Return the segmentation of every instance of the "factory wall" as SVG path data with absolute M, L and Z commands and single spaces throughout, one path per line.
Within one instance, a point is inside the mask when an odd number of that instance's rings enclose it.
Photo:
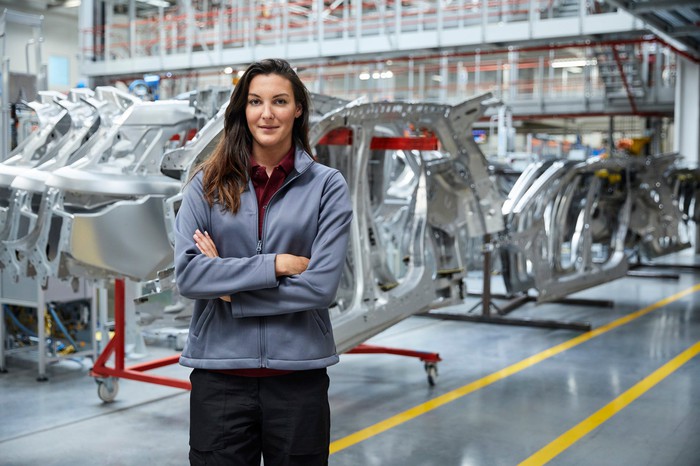
M 77 16 L 57 15 L 46 15 L 43 21 L 43 42 L 41 46 L 41 59 L 48 69 L 48 89 L 65 92 L 77 85 L 79 77 L 78 60 L 78 23 Z M 9 23 L 7 27 L 5 54 L 10 60 L 10 72 L 21 73 L 37 74 L 36 64 L 36 49 L 34 45 L 27 46 L 29 40 L 33 39 L 33 29 L 27 26 Z M 12 10 L 30 14 L 42 14 L 32 10 L 13 7 Z

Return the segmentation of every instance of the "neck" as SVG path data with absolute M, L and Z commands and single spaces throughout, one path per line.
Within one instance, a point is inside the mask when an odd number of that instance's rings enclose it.
M 264 167 L 269 171 L 280 163 L 291 147 L 281 150 L 278 148 L 273 148 L 265 149 L 267 148 L 253 147 L 253 158 L 258 164 Z

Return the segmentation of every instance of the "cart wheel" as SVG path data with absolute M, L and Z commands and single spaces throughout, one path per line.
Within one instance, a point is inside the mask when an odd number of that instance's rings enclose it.
M 96 379 L 98 386 L 98 396 L 103 402 L 108 403 L 113 402 L 117 395 L 119 387 L 117 378 L 109 377 L 105 379 Z
M 427 374 L 427 379 L 430 386 L 435 386 L 437 379 L 438 375 L 437 364 L 432 362 L 426 362 L 424 366 L 425 370 Z

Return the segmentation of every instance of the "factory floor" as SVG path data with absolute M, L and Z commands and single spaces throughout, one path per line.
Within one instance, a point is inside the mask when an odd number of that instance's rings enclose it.
M 369 340 L 372 344 L 440 353 L 439 374 L 435 386 L 430 386 L 420 360 L 391 355 L 346 354 L 329 372 L 331 380 L 332 438 L 330 464 L 347 466 L 384 465 L 496 465 L 539 464 L 566 465 L 700 465 L 700 271 L 680 268 L 642 269 L 646 273 L 664 273 L 654 277 L 626 277 L 571 296 L 584 301 L 546 304 L 527 303 L 508 315 L 512 318 L 591 323 L 592 332 L 559 329 L 474 323 L 414 316 Z M 7 361 L 8 372 L 0 375 L 0 465 L 187 465 L 188 439 L 188 391 L 121 379 L 116 401 L 106 405 L 97 397 L 97 386 L 88 374 L 91 360 L 68 360 L 48 366 L 48 381 L 36 382 L 36 364 L 29 360 L 10 355 Z M 189 370 L 170 365 L 153 372 L 185 379 Z M 700 263 L 700 257 L 686 254 L 664 258 L 664 263 Z M 167 345 L 151 345 L 148 357 L 164 357 L 175 353 Z M 463 313 L 479 301 L 471 300 L 443 311 Z

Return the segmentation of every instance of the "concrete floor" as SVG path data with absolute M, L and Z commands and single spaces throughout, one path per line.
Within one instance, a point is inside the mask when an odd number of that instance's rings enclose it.
M 542 464 L 547 458 L 552 465 L 700 465 L 700 356 L 700 292 L 675 295 L 700 283 L 700 272 L 678 271 L 678 279 L 625 278 L 578 294 L 574 297 L 613 300 L 614 307 L 561 304 L 527 304 L 509 315 L 515 317 L 591 322 L 594 332 L 481 324 L 412 317 L 370 340 L 372 344 L 438 352 L 442 358 L 437 385 L 430 388 L 421 362 L 400 356 L 350 354 L 341 356 L 341 363 L 331 368 L 332 441 L 330 465 L 489 465 Z M 8 373 L 0 374 L 0 465 L 187 465 L 188 391 L 121 379 L 117 401 L 105 405 L 98 399 L 96 383 L 87 375 L 91 361 L 65 361 L 49 366 L 47 382 L 36 382 L 36 366 L 29 360 L 16 356 L 8 358 Z M 153 372 L 186 378 L 189 370 L 172 365 Z M 174 354 L 163 345 L 148 348 L 153 358 Z M 695 349 L 684 361 L 673 359 L 691 347 Z M 448 311 L 463 312 L 474 304 L 470 301 Z M 664 374 L 655 373 L 662 365 L 668 370 Z M 630 315 L 629 322 L 618 321 Z

